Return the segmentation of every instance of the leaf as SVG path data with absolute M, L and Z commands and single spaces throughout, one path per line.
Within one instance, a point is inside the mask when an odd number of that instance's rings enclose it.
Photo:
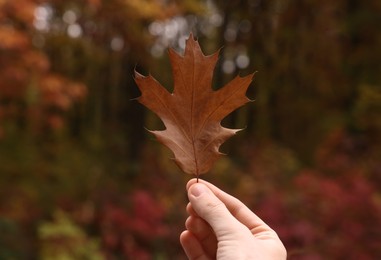
M 191 34 L 186 42 L 184 57 L 180 55 L 172 49 L 168 50 L 172 68 L 174 83 L 174 90 L 171 94 L 150 75 L 145 77 L 135 71 L 135 80 L 142 94 L 137 100 L 158 115 L 164 123 L 166 129 L 162 131 L 151 131 L 161 143 L 171 149 L 175 156 L 174 160 L 184 172 L 198 176 L 209 171 L 217 159 L 223 154 L 219 152 L 219 146 L 236 133 L 240 129 L 231 129 L 222 127 L 220 123 L 223 118 L 236 109 L 250 100 L 246 96 L 246 92 L 253 78 L 253 74 L 243 77 L 238 76 L 222 88 L 216 91 L 212 90 L 211 86 L 214 68 L 218 58 L 218 52 L 208 56 L 204 55 L 198 43 Z

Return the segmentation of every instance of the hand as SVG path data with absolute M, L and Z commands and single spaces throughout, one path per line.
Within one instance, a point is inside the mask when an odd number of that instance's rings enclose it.
M 189 259 L 205 260 L 210 259 L 226 260 L 257 259 L 263 260 L 268 259 L 274 260 L 281 259 L 286 259 L 286 250 L 275 231 L 273 230 L 240 201 L 211 184 L 205 181 L 200 180 L 196 184 L 196 179 L 192 179 L 187 183 L 188 197 L 190 202 L 187 206 L 187 211 L 189 216 L 185 223 L 186 229 L 180 236 L 180 241 L 185 252 Z

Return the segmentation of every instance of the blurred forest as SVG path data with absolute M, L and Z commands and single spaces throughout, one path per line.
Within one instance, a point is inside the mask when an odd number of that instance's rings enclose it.
M 212 171 L 203 177 L 240 199 L 277 231 L 288 250 L 289 259 L 381 259 L 381 0 L 351 0 L 322 1 L 316 0 L 197 0 L 0 0 L 0 259 L 185 259 L 178 240 L 186 218 L 185 207 L 187 203 L 185 184 L 192 176 L 182 173 L 172 161 L 170 151 L 158 143 L 144 128 L 159 129 L 164 127 L 158 118 L 133 99 L 141 95 L 133 79 L 134 68 L 145 75 L 150 73 L 165 86 L 172 86 L 171 69 L 167 55 L 168 46 L 181 53 L 190 31 L 197 37 L 205 54 L 212 54 L 223 46 L 214 77 L 215 88 L 221 87 L 235 76 L 258 71 L 247 95 L 256 101 L 248 104 L 223 120 L 223 126 L 245 129 L 225 143 L 221 150 L 229 155 L 220 159 Z

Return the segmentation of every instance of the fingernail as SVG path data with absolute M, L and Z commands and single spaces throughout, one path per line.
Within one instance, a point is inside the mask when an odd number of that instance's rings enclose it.
M 199 183 L 195 183 L 197 184 L 192 185 L 190 189 L 190 194 L 196 197 L 198 197 L 204 193 L 208 192 L 207 191 L 207 187 L 204 185 Z

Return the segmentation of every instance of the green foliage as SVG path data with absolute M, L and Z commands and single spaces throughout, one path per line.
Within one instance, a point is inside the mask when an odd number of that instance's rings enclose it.
M 26 258 L 25 250 L 24 252 L 26 246 L 25 242 L 22 237 L 22 233 L 18 225 L 13 220 L 4 218 L 0 218 L 0 259 L 4 259 L 8 260 Z
M 359 89 L 358 98 L 354 107 L 354 113 L 355 121 L 360 129 L 364 131 L 371 131 L 377 135 L 381 130 L 381 120 L 380 116 L 381 110 L 381 87 L 377 86 L 362 85 Z
M 56 211 L 52 222 L 42 222 L 38 228 L 38 236 L 41 241 L 41 247 L 39 259 L 48 260 L 53 259 L 64 260 L 77 259 L 100 260 L 104 258 L 100 250 L 98 241 L 87 237 L 86 233 L 78 226 L 62 211 Z

